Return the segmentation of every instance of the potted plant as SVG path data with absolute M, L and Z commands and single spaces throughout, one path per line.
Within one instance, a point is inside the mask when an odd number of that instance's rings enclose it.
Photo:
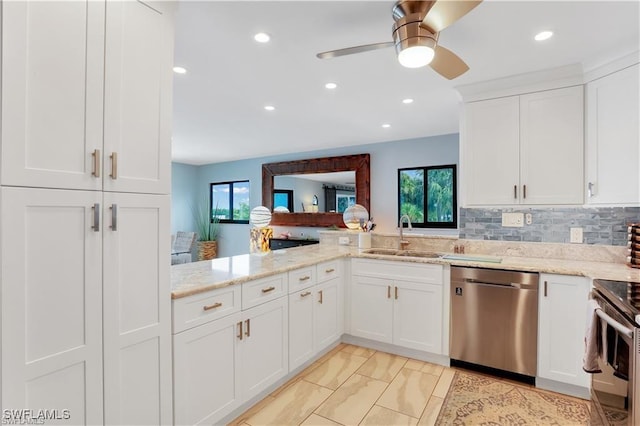
M 211 209 L 208 199 L 203 199 L 198 206 L 193 209 L 194 213 L 196 227 L 196 231 L 198 235 L 198 260 L 209 260 L 217 257 L 217 240 L 219 233 L 219 225 L 218 208 Z

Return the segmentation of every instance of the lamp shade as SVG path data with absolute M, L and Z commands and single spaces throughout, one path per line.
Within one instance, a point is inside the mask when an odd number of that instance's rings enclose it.
M 348 229 L 360 229 L 369 219 L 369 214 L 365 207 L 358 204 L 354 204 L 346 209 L 343 214 L 343 220 Z
M 250 223 L 256 228 L 260 229 L 268 226 L 271 220 L 271 213 L 268 208 L 262 206 L 258 206 L 251 210 L 250 215 Z

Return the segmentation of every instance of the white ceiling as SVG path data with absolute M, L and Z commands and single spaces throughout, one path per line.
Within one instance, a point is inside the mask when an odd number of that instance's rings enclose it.
M 640 49 L 640 1 L 486 1 L 441 33 L 439 43 L 458 54 L 471 67 L 467 73 L 450 82 L 429 68 L 407 69 L 398 64 L 393 48 L 325 60 L 316 59 L 315 54 L 322 51 L 391 40 L 393 1 L 186 1 L 180 0 L 176 25 L 175 64 L 187 68 L 187 74 L 174 76 L 173 161 L 193 164 L 203 164 L 321 149 L 445 134 L 458 132 L 460 98 L 455 86 L 577 63 L 588 69 Z M 554 30 L 554 37 L 546 42 L 534 42 L 533 35 L 544 29 Z M 258 44 L 252 36 L 261 31 L 269 33 L 272 38 L 269 44 Z M 332 91 L 323 88 L 326 82 L 337 82 L 338 88 Z M 405 98 L 414 98 L 414 103 L 406 105 L 401 102 Z M 277 108 L 271 113 L 262 108 L 269 104 Z M 392 125 L 386 129 L 380 127 L 384 122 Z

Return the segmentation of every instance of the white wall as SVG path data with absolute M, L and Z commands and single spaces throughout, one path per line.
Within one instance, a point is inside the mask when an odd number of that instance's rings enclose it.
M 195 231 L 194 217 L 192 212 L 192 208 L 198 195 L 198 167 L 190 165 L 178 163 L 172 163 L 172 189 L 171 200 L 172 204 L 171 219 L 171 231 L 173 235 L 178 231 L 183 231 L 190 232 Z
M 262 204 L 261 183 L 262 164 L 267 163 L 330 156 L 369 153 L 371 161 L 371 214 L 377 226 L 376 232 L 395 232 L 397 228 L 397 184 L 397 174 L 399 168 L 452 164 L 458 164 L 459 148 L 459 134 L 451 134 L 439 136 L 422 138 L 308 152 L 213 164 L 197 167 L 196 187 L 200 194 L 207 194 L 211 182 L 250 180 L 250 203 L 252 208 Z M 241 224 L 222 224 L 219 242 L 219 256 L 223 257 L 249 252 L 249 225 Z M 284 231 L 288 231 L 297 236 L 318 238 L 317 230 L 323 228 L 277 227 L 274 233 L 275 236 Z M 439 231 L 420 231 L 415 232 L 449 234 L 457 234 L 457 230 Z M 172 212 L 175 217 L 184 214 L 184 210 Z M 183 198 L 178 194 L 174 193 L 174 198 Z M 174 217 L 177 222 L 181 219 Z

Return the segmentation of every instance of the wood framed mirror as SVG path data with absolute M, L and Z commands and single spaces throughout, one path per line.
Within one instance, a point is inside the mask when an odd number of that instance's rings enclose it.
M 355 189 L 356 203 L 361 205 L 370 211 L 370 161 L 369 154 L 354 155 L 319 158 L 263 164 L 262 169 L 262 205 L 268 208 L 272 213 L 271 225 L 278 226 L 339 227 L 344 228 L 342 213 L 330 212 L 317 212 L 291 213 L 273 212 L 274 182 L 274 177 L 279 176 L 355 171 Z

